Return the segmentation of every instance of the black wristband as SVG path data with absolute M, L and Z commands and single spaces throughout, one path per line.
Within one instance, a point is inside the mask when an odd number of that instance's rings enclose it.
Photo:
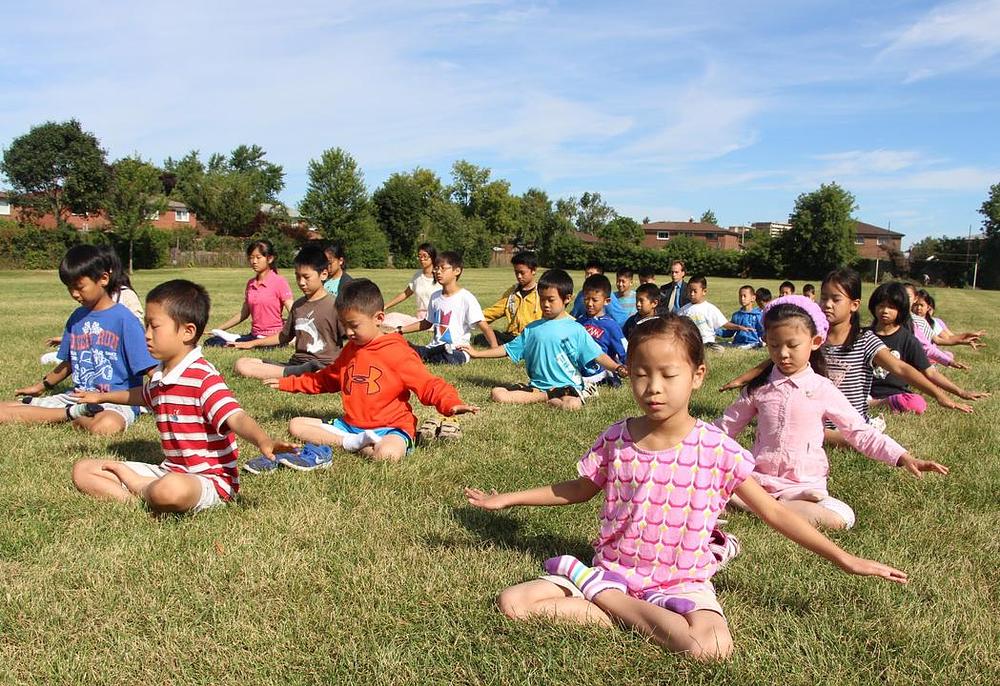
M 55 384 L 52 384 L 47 381 L 47 375 L 43 375 L 41 382 L 44 388 L 49 391 L 55 388 Z
M 403 327 L 401 326 L 397 326 L 396 329 L 396 333 L 399 334 L 403 334 L 403 330 L 402 332 Z

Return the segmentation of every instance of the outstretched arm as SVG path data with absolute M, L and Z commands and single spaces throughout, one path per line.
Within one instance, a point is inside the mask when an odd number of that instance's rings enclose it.
M 478 489 L 466 488 L 465 495 L 470 505 L 487 510 L 498 510 L 519 505 L 554 506 L 574 504 L 588 501 L 601 490 L 585 476 L 577 479 L 517 492 L 498 493 L 494 490 L 488 493 Z
M 873 360 L 882 368 L 902 378 L 911 385 L 935 398 L 939 405 L 943 407 L 969 413 L 973 411 L 970 406 L 954 402 L 935 384 L 927 377 L 915 368 L 892 355 L 888 348 L 881 348 Z
M 985 392 L 974 392 L 963 389 L 932 367 L 929 367 L 924 373 L 934 384 L 955 395 L 967 400 L 975 400 L 987 397 L 991 394 Z
M 728 390 L 738 389 L 744 386 L 754 379 L 766 370 L 770 361 L 767 357 L 761 363 L 723 385 L 719 390 L 721 392 Z
M 593 360 L 595 362 L 608 371 L 612 372 L 623 378 L 628 378 L 628 368 L 623 364 L 617 362 L 607 354 L 603 353 Z
M 123 405 L 140 406 L 145 406 L 142 392 L 143 388 L 141 385 L 124 390 L 103 393 L 84 391 L 72 391 L 71 396 L 79 403 L 91 403 L 102 404 L 107 403 Z
M 218 328 L 222 330 L 228 330 L 247 319 L 250 315 L 249 304 L 244 300 L 240 313 L 227 320 L 221 325 Z
M 276 459 L 273 454 L 283 452 L 293 452 L 298 449 L 298 445 L 282 441 L 274 441 L 264 431 L 246 412 L 238 412 L 226 420 L 228 427 L 240 437 L 251 442 L 260 449 L 262 454 L 272 460 Z
M 501 346 L 490 348 L 483 350 L 478 350 L 469 345 L 464 345 L 457 348 L 469 354 L 470 358 L 501 358 L 508 357 L 504 346 Z
M 492 328 L 485 319 L 477 323 L 478 328 L 479 327 L 487 341 L 491 349 L 496 349 L 499 345 L 495 333 Z
M 735 494 L 756 514 L 767 524 L 790 540 L 824 558 L 848 573 L 866 576 L 876 576 L 899 583 L 908 583 L 908 578 L 906 573 L 878 562 L 858 557 L 843 550 L 802 518 L 769 495 L 764 489 L 751 478 L 747 478 L 736 490 Z
M 395 296 L 385 305 L 385 309 L 387 310 L 409 298 L 413 293 L 413 292 L 409 285 L 403 291 Z

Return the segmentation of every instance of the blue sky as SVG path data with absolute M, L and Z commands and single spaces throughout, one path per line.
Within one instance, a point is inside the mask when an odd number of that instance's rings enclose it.
M 0 147 L 41 121 L 77 118 L 102 141 L 112 159 L 135 152 L 157 163 L 193 150 L 227 152 L 240 143 L 259 143 L 286 172 L 285 202 L 296 204 L 305 192 L 307 163 L 327 147 L 340 146 L 355 156 L 373 190 L 391 173 L 425 165 L 447 179 L 452 161 L 462 158 L 489 167 L 518 193 L 537 185 L 557 197 L 598 190 L 620 213 L 637 219 L 684 220 L 711 207 L 723 225 L 786 219 L 797 195 L 834 180 L 856 194 L 859 219 L 906 233 L 905 246 L 927 235 L 978 233 L 981 218 L 977 211 L 992 184 L 1000 182 L 1000 0 L 841 2 L 814 0 L 779 2 L 505 2 L 450 0 L 435 2 L 256 2 L 49 2 L 42 0 L 5 6 L 5 39 L 0 47 Z

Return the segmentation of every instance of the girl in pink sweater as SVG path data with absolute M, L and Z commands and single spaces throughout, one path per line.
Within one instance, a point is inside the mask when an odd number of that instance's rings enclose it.
M 825 362 L 820 350 L 830 325 L 817 305 L 804 296 L 784 296 L 769 303 L 764 314 L 765 340 L 771 361 L 770 368 L 750 382 L 746 389 L 715 423 L 731 437 L 737 436 L 756 415 L 758 421 L 755 443 L 751 451 L 756 459 L 753 477 L 766 491 L 812 524 L 832 528 L 850 528 L 855 520 L 854 511 L 845 503 L 830 496 L 827 490 L 828 460 L 823 447 L 825 419 L 837 427 L 848 444 L 869 457 L 902 468 L 917 476 L 927 470 L 947 475 L 948 469 L 938 463 L 915 459 L 896 442 L 865 421 L 843 394 L 825 375 Z M 731 501 L 739 508 L 742 504 L 737 496 Z

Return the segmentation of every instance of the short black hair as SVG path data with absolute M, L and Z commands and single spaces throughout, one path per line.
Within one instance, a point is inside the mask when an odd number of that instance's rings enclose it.
M 773 296 L 771 292 L 768 288 L 764 287 L 759 287 L 755 292 L 755 299 L 763 303 L 766 303 L 772 300 Z
M 699 284 L 703 290 L 707 290 L 708 284 L 706 277 L 702 276 L 696 276 L 689 278 L 688 283 L 689 286 L 693 284 Z
M 146 300 L 147 306 L 152 303 L 157 303 L 163 306 L 168 315 L 179 327 L 188 324 L 194 324 L 196 331 L 193 343 L 198 341 L 202 335 L 209 319 L 210 309 L 210 297 L 204 287 L 191 281 L 182 279 L 176 279 L 159 284 L 148 293 Z
M 438 253 L 434 263 L 436 265 L 443 262 L 449 265 L 455 269 L 460 269 L 464 270 L 464 261 L 461 253 L 453 251 L 443 251 Z
M 544 290 L 555 288 L 561 299 L 565 299 L 573 295 L 574 285 L 573 280 L 567 272 L 561 269 L 551 269 L 544 272 L 539 279 L 536 288 L 539 294 Z
M 538 267 L 538 259 L 536 253 L 529 251 L 521 251 L 512 256 L 511 262 L 512 266 L 522 265 L 527 267 L 534 272 Z
M 602 273 L 605 271 L 602 264 L 596 260 L 591 259 L 586 262 L 585 266 L 585 270 L 591 269 L 595 269 Z
M 632 278 L 634 273 L 632 269 L 625 267 L 617 269 L 616 276 L 626 276 Z
M 595 274 L 586 278 L 582 287 L 582 291 L 600 291 L 604 293 L 605 297 L 610 297 L 612 290 L 611 284 L 608 278 L 603 274 Z
M 59 265 L 59 277 L 63 284 L 69 288 L 73 286 L 79 279 L 86 277 L 97 282 L 105 273 L 109 273 L 108 263 L 105 252 L 96 245 L 82 244 L 70 248 L 65 254 Z
M 357 278 L 341 286 L 336 301 L 337 311 L 355 310 L 371 317 L 385 309 L 383 296 L 377 284 L 366 278 Z
M 655 272 L 653 268 L 647 267 L 643 267 L 638 270 L 638 276 L 641 278 L 655 278 Z
M 329 260 L 324 249 L 319 245 L 312 243 L 306 243 L 301 248 L 294 258 L 294 265 L 297 267 L 309 267 L 313 269 L 318 273 L 329 270 Z
M 636 297 L 642 295 L 651 302 L 659 302 L 661 299 L 661 295 L 658 285 L 651 283 L 645 283 L 636 288 Z
M 793 294 L 794 292 L 795 294 L 795 286 L 793 282 L 785 280 L 787 281 L 782 282 L 779 287 L 779 292 L 781 288 L 790 288 Z
M 808 283 L 803 286 L 802 291 L 803 294 L 815 293 L 815 287 L 812 283 Z

